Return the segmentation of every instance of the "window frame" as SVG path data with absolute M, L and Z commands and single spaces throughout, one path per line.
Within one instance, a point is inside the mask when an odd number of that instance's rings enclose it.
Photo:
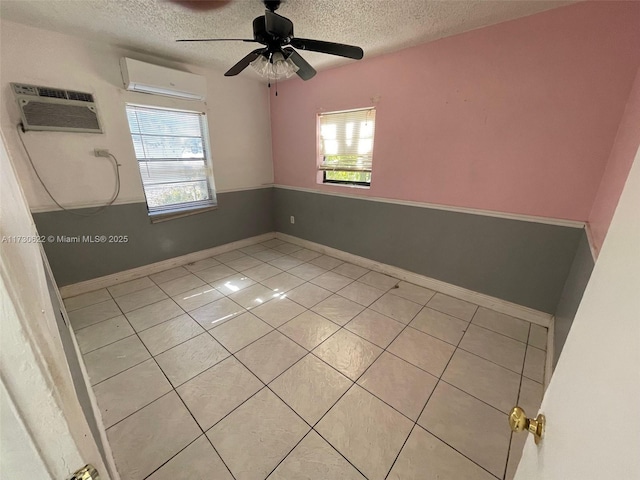
M 131 102 L 125 102 L 125 110 L 131 143 L 138 166 L 138 172 L 145 199 L 148 216 L 153 224 L 155 223 L 214 210 L 218 208 L 217 195 L 214 178 L 207 113 L 201 110 L 194 110 L 186 108 L 177 108 Z M 135 145 L 133 135 L 143 135 L 132 132 L 128 117 L 129 107 L 151 110 L 192 114 L 197 114 L 199 118 L 200 130 L 200 139 L 202 143 L 204 165 L 206 176 L 208 199 L 200 201 L 176 203 L 162 206 L 158 208 L 150 207 L 144 180 L 140 168 L 140 160 L 135 151 Z
M 338 185 L 359 188 L 370 188 L 373 178 L 373 151 L 375 144 L 375 116 L 377 113 L 375 105 L 365 107 L 336 111 L 320 112 L 316 115 L 317 149 L 317 174 L 318 183 L 329 185 Z M 371 154 L 371 166 L 370 170 L 337 169 L 323 168 L 324 157 L 321 151 L 322 134 L 321 131 L 321 117 L 327 115 L 333 115 L 346 114 L 354 112 L 362 112 L 365 111 L 373 111 L 374 115 L 374 126 L 371 138 L 372 143 Z M 370 173 L 370 181 L 343 180 L 327 179 L 327 172 L 351 172 Z

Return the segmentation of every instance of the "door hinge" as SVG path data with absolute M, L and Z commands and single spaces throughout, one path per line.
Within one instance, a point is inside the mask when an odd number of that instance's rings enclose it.
M 98 472 L 92 465 L 88 464 L 82 468 L 71 475 L 67 480 L 100 480 Z

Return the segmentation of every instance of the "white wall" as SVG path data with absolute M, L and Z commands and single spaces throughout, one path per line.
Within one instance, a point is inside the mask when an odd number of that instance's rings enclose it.
M 86 206 L 99 204 L 110 198 L 114 189 L 113 164 L 107 159 L 94 157 L 92 153 L 96 147 L 109 149 L 121 163 L 122 189 L 117 203 L 143 202 L 144 196 L 125 113 L 125 102 L 130 102 L 206 111 L 208 118 L 216 188 L 219 192 L 260 186 L 273 183 L 268 90 L 264 84 L 242 77 L 223 77 L 223 71 L 181 64 L 125 50 L 118 47 L 9 22 L 3 20 L 0 25 L 0 94 L 3 103 L 0 112 L 0 125 L 32 211 L 45 211 L 57 209 L 35 177 L 17 137 L 16 126 L 21 119 L 8 82 L 18 82 L 90 92 L 94 94 L 105 134 L 49 132 L 26 132 L 25 142 L 40 173 L 57 200 L 66 206 Z M 123 55 L 133 58 L 206 76 L 208 96 L 205 104 L 129 92 L 123 89 L 119 61 Z

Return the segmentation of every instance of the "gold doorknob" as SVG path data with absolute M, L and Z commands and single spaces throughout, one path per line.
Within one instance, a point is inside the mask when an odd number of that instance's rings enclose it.
M 527 418 L 524 410 L 520 406 L 515 406 L 511 411 L 509 415 L 509 422 L 512 432 L 519 432 L 527 430 L 534 435 L 535 443 L 539 444 L 543 437 L 546 419 L 544 415 L 540 414 L 534 419 Z

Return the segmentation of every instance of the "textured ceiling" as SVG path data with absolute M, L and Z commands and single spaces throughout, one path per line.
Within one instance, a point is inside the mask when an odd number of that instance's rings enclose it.
M 206 66 L 213 66 L 226 70 L 255 47 L 251 44 L 240 42 L 192 43 L 175 43 L 177 38 L 252 38 L 252 19 L 264 13 L 264 6 L 260 0 L 236 0 L 222 3 L 219 7 L 208 11 L 191 10 L 177 4 L 158 0 L 0 0 L 0 16 L 4 19 L 41 28 L 106 42 L 111 44 L 175 60 Z M 351 44 L 361 46 L 365 52 L 365 58 L 546 10 L 571 3 L 571 1 L 523 0 L 454 0 L 442 1 L 420 0 L 285 0 L 277 13 L 293 20 L 296 36 Z M 320 69 L 354 61 L 305 51 L 304 56 L 316 69 Z

